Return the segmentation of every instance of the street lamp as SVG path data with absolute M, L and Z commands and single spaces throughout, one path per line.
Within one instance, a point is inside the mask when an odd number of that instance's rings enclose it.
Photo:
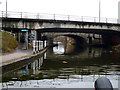
M 7 0 L 6 1 L 6 18 L 7 16 Z
M 99 21 L 100 23 L 101 13 L 101 4 L 100 0 L 99 1 Z

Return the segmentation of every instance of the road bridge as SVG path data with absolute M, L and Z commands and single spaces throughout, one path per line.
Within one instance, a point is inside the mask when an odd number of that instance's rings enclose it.
M 38 13 L 36 14 L 32 13 L 20 12 L 7 12 L 1 11 L 0 15 L 2 22 L 0 25 L 1 29 L 7 31 L 11 31 L 15 33 L 17 33 L 18 39 L 18 41 L 20 41 L 22 30 L 26 30 L 28 33 L 30 35 L 35 34 L 32 36 L 35 36 L 34 39 L 40 39 L 42 33 L 48 33 L 52 32 L 57 33 L 78 33 L 95 34 L 99 34 L 103 36 L 101 37 L 106 37 L 102 40 L 107 41 L 107 39 L 111 39 L 112 40 L 116 43 L 120 43 L 120 21 L 119 19 L 105 18 L 100 18 L 100 22 L 98 17 L 92 17 L 80 16 L 68 15 L 50 14 L 42 14 Z
M 100 22 L 99 20 L 98 22 L 99 18 L 97 17 L 93 17 L 79 16 L 65 15 L 49 14 L 38 14 L 24 13 L 20 12 L 22 13 L 16 12 L 8 12 L 7 11 L 7 16 L 5 16 L 6 14 L 6 12 L 2 11 L 0 14 L 0 16 L 2 19 L 2 24 L 0 26 L 4 29 L 10 28 L 11 29 L 23 29 L 23 28 L 31 30 L 35 29 L 48 28 L 82 28 L 99 29 L 110 29 L 118 31 L 120 31 L 119 29 L 120 27 L 120 21 L 119 19 L 107 18 L 100 18 Z

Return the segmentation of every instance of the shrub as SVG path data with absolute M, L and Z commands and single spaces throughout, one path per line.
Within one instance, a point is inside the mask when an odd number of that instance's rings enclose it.
M 2 46 L 1 45 L 2 51 L 3 53 L 12 51 L 13 50 L 18 46 L 18 42 L 17 41 L 15 37 L 14 39 L 14 36 L 6 32 L 1 32 L 0 33 L 2 33 L 2 38 L 1 37 L 0 39 L 2 39 Z

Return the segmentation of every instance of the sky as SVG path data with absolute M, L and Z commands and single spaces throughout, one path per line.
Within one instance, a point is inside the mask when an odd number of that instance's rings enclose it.
M 25 12 L 39 13 L 43 13 L 58 14 L 73 15 L 82 16 L 86 16 L 99 17 L 99 0 L 7 0 L 7 3 L 8 11 Z M 112 18 L 118 18 L 118 3 L 120 0 L 100 0 L 101 2 L 101 17 Z M 0 0 L 1 4 L 0 2 L 0 11 L 5 11 L 6 9 L 6 0 Z

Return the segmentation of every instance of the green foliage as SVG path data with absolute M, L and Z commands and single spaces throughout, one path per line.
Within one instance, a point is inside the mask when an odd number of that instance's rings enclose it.
M 2 36 L 0 39 L 2 40 L 2 44 L 0 44 L 0 50 L 1 48 L 3 53 L 12 51 L 13 50 L 18 46 L 18 42 L 17 41 L 15 37 L 14 39 L 14 36 L 6 32 L 0 32 L 0 36 L 1 34 Z

